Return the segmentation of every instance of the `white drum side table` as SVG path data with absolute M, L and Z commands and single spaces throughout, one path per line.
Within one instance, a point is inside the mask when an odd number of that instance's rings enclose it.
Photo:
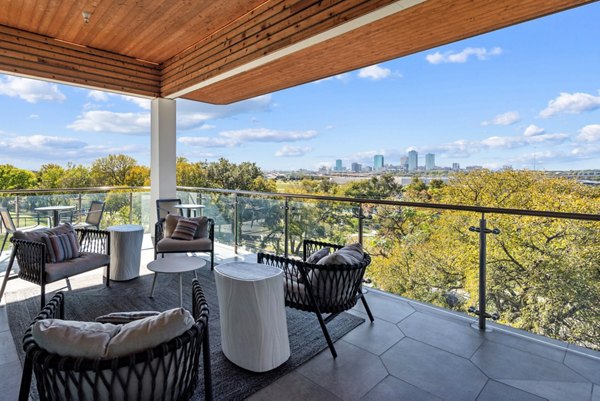
M 144 231 L 142 225 L 117 225 L 108 227 L 107 230 L 111 232 L 110 256 L 111 260 L 110 280 L 117 281 L 124 281 L 139 277 L 141 253 L 141 249 Z
M 230 361 L 243 368 L 255 372 L 263 372 L 271 370 L 279 366 L 289 359 L 290 351 L 284 299 L 283 275 L 281 270 L 275 267 L 256 263 L 232 262 L 219 265 L 214 268 L 215 279 L 219 305 L 222 349 L 225 355 Z

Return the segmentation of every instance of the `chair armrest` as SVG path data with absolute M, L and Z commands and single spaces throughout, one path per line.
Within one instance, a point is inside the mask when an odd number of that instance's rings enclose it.
M 198 321 L 204 318 L 206 319 L 206 322 L 208 322 L 209 310 L 208 305 L 198 279 L 193 279 L 192 284 L 192 293 L 193 309 L 192 313 L 195 320 Z
M 160 240 L 164 238 L 164 218 L 163 220 L 157 221 L 155 224 L 155 244 L 159 242 Z
M 23 348 L 26 353 L 31 346 L 37 346 L 33 339 L 31 332 L 32 331 L 32 327 L 37 321 L 47 319 L 64 319 L 64 296 L 63 292 L 58 291 L 52 298 L 44 307 L 38 314 L 32 322 L 29 327 L 26 331 L 23 342 Z
M 208 218 L 208 223 L 209 239 L 212 241 L 210 242 L 214 242 L 214 221 L 212 218 Z
M 46 261 L 46 246 L 44 243 L 12 238 L 10 239 L 13 244 L 13 251 L 19 266 L 19 277 L 27 281 L 33 282 L 41 285 Z
M 273 266 L 283 270 L 285 280 L 291 279 L 303 283 L 308 282 L 308 273 L 312 270 L 311 265 L 299 260 L 284 257 L 272 254 L 259 252 L 257 255 L 257 263 Z
M 102 230 L 97 230 L 75 229 L 79 240 L 80 246 L 80 251 L 85 252 L 89 252 L 110 255 L 110 231 Z

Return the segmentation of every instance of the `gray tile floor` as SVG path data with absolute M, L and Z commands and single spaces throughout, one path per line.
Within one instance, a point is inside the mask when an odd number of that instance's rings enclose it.
M 472 317 L 447 311 L 373 290 L 366 295 L 376 320 L 372 324 L 366 321 L 336 343 L 338 358 L 334 360 L 327 349 L 294 371 L 251 396 L 250 400 L 448 400 L 564 400 L 600 401 L 600 353 L 594 352 L 492 323 L 493 332 L 482 333 L 471 327 Z M 0 309 L 0 399 L 13 400 L 17 397 L 21 369 L 7 323 L 6 310 L 3 299 Z M 71 279 L 73 287 L 78 288 L 99 280 L 97 271 Z M 151 245 L 145 239 L 141 273 L 148 274 L 145 266 L 152 257 Z M 19 280 L 11 280 L 8 286 L 10 292 L 30 285 Z M 229 249 L 223 248 L 218 251 L 217 261 L 223 261 L 232 256 Z M 366 318 L 363 308 L 358 305 L 352 313 Z

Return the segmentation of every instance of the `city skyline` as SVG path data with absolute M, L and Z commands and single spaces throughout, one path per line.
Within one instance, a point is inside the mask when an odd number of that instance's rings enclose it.
M 497 169 L 509 164 L 517 168 L 562 170 L 599 168 L 600 152 L 600 35 L 600 3 L 586 6 L 380 64 L 226 106 L 209 105 L 185 100 L 177 100 L 178 156 L 195 161 L 216 161 L 220 156 L 237 163 L 245 161 L 255 162 L 265 170 L 286 170 L 334 168 L 336 158 L 351 168 L 352 162 L 371 167 L 375 155 L 381 155 L 388 164 L 396 165 L 412 149 L 421 155 L 434 154 L 437 166 L 476 165 Z M 113 153 L 129 154 L 142 164 L 150 165 L 149 100 L 4 75 L 0 75 L 0 162 L 32 169 L 49 162 L 90 164 L 94 159 Z M 427 166 L 426 156 L 417 163 Z

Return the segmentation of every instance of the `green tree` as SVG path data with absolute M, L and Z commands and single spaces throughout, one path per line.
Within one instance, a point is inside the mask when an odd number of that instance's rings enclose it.
M 150 169 L 145 166 L 141 166 L 137 165 L 130 168 L 125 177 L 124 185 L 131 186 L 150 186 Z
M 69 163 L 65 169 L 61 185 L 64 188 L 83 188 L 92 186 L 92 180 L 89 168 L 85 166 L 81 165 L 76 165 Z
M 38 186 L 45 189 L 58 188 L 63 187 L 63 182 L 65 174 L 65 170 L 62 166 L 52 163 L 42 165 L 37 175 L 38 182 Z
M 37 182 L 35 174 L 33 172 L 26 170 L 17 168 L 9 164 L 0 164 L 0 190 L 28 189 L 34 187 Z
M 176 181 L 178 186 L 203 187 L 210 186 L 207 174 L 207 164 L 202 162 L 190 162 L 187 158 L 179 157 L 176 164 Z
M 402 186 L 395 182 L 394 176 L 390 174 L 384 174 L 384 175 L 372 177 L 368 180 L 351 182 L 345 191 L 345 195 L 349 197 L 379 199 L 400 197 L 402 190 Z
M 129 172 L 133 167 L 137 166 L 137 163 L 135 159 L 126 155 L 121 154 L 117 155 L 109 155 L 109 156 L 97 159 L 92 163 L 91 170 L 91 175 L 94 185 L 99 186 L 121 186 L 126 185 L 126 179 Z

